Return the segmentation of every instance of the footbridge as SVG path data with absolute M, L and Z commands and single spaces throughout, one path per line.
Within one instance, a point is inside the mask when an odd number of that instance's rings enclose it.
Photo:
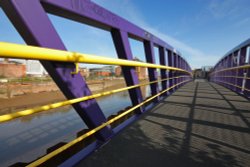
M 82 123 L 86 123 L 86 128 L 77 134 L 76 138 L 71 141 L 59 142 L 55 145 L 46 142 L 47 150 L 38 156 L 32 156 L 19 159 L 9 164 L 1 160 L 4 166 L 100 166 L 250 166 L 250 105 L 249 101 L 250 93 L 250 63 L 249 54 L 250 40 L 245 41 L 234 48 L 223 56 L 214 67 L 207 79 L 194 79 L 190 65 L 174 47 L 147 31 L 114 14 L 89 0 L 35 0 L 31 1 L 19 0 L 2 0 L 0 5 L 7 16 L 27 44 L 23 45 L 0 42 L 0 58 L 39 60 L 65 96 L 67 100 L 0 115 L 0 126 L 14 126 L 15 122 L 21 118 L 46 112 L 54 112 L 54 109 L 66 106 L 72 106 L 77 113 Z M 112 37 L 118 58 L 113 58 L 68 51 L 46 13 L 49 13 L 108 31 Z M 101 93 L 92 93 L 84 78 L 79 73 L 79 63 L 121 66 L 122 72 L 126 83 L 126 87 L 105 91 Z M 97 102 L 99 98 L 119 93 L 127 90 L 131 106 L 107 116 Z M 53 128 L 45 128 L 46 124 L 39 127 L 39 132 L 34 135 L 29 131 L 19 135 L 10 142 L 4 142 L 8 150 L 15 149 L 15 142 L 31 142 L 36 138 L 48 135 L 52 136 Z M 144 47 L 146 62 L 133 61 L 129 38 L 142 42 Z M 149 80 L 147 83 L 139 83 L 136 67 L 147 68 Z M 143 97 L 141 87 L 149 85 L 151 93 L 149 97 Z M 62 123 L 56 124 L 57 128 L 66 129 L 74 119 Z M 155 57 L 159 56 L 160 64 L 156 64 Z M 154 53 L 154 47 L 158 47 L 158 53 Z M 0 131 L 2 135 L 8 132 Z M 108 105 L 113 105 L 111 100 Z

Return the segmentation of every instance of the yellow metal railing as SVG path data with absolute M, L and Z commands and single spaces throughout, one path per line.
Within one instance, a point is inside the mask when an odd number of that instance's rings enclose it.
M 232 86 L 236 87 L 240 89 L 242 89 L 244 87 L 237 85 L 227 82 L 217 80 L 216 82 L 218 82 Z M 246 91 L 250 92 L 250 89 L 244 88 L 244 91 Z
M 105 57 L 79 53 L 75 52 L 64 51 L 60 50 L 44 48 L 39 47 L 22 45 L 2 42 L 0 42 L 0 57 L 7 58 L 25 59 L 40 60 L 54 61 L 63 62 L 87 63 L 92 64 L 99 64 L 114 65 L 139 67 L 156 68 L 170 70 L 178 71 L 190 74 L 191 76 L 191 73 L 185 70 L 178 68 L 160 65 L 150 63 L 146 63 L 135 61 L 126 60 L 122 59 L 118 59 Z
M 231 70 L 245 69 L 246 69 L 250 68 L 250 65 L 241 65 L 243 66 L 239 66 L 227 68 L 215 71 L 214 70 L 211 74 L 210 72 L 210 75 L 214 75 L 212 74 L 217 73 Z
M 57 149 L 50 153 L 35 161 L 29 164 L 27 167 L 31 167 L 38 166 L 42 164 L 55 156 L 69 148 L 83 140 L 91 135 L 95 134 L 98 131 L 116 121 L 140 107 L 149 102 L 155 98 L 175 87 L 188 81 L 184 81 L 182 82 L 172 86 L 167 89 L 162 91 L 139 104 L 135 106 L 134 106 L 128 110 L 117 116 L 113 118 L 99 126 L 93 129 L 81 136 L 72 141 Z
M 216 77 L 227 78 L 231 78 L 244 79 L 249 80 L 250 78 L 249 77 L 239 76 L 214 76 Z
M 190 77 L 191 73 L 185 70 L 179 68 L 166 66 L 127 60 L 111 58 L 85 54 L 52 49 L 21 45 L 8 43 L 0 42 L 0 57 L 7 58 L 25 59 L 42 60 L 62 62 L 86 63 L 97 64 L 128 66 L 139 67 L 156 68 L 176 71 L 181 72 L 188 75 L 177 76 L 175 77 L 152 81 L 147 83 L 139 84 L 118 89 L 104 92 L 92 95 L 59 102 L 55 103 L 24 110 L 9 114 L 1 115 L 0 118 L 0 123 L 4 122 L 9 121 L 16 118 L 25 116 L 52 109 L 85 101 L 91 99 L 116 93 L 155 83 L 162 81 L 170 80 L 180 78 Z M 55 156 L 91 135 L 121 118 L 147 103 L 155 98 L 168 91 L 190 80 L 185 80 L 164 90 L 157 94 L 145 100 L 139 104 L 133 107 L 119 115 L 106 122 L 74 140 L 54 151 L 35 161 L 27 166 L 37 166 L 42 164 L 48 160 Z M 74 74 L 78 73 L 78 64 L 76 64 L 76 71 L 72 73 Z

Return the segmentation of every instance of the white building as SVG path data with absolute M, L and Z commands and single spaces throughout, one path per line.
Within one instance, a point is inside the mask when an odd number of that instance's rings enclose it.
M 26 63 L 26 73 L 29 75 L 36 75 L 40 76 L 48 74 L 46 70 L 44 68 L 39 61 L 35 60 L 27 60 Z

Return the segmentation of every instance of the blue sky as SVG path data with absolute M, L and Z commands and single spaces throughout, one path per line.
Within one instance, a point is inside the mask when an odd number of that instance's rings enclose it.
M 213 65 L 228 51 L 238 44 L 250 37 L 250 12 L 249 8 L 250 4 L 250 0 L 161 0 L 149 1 L 145 0 L 93 0 L 93 1 L 120 16 L 136 24 L 159 37 L 174 47 L 179 50 L 193 68 L 197 68 L 203 65 Z M 106 31 L 101 30 L 61 18 L 53 15 L 49 15 L 50 18 L 65 44 L 68 50 L 77 51 L 86 53 L 116 57 L 116 53 L 113 44 L 110 33 Z M 0 41 L 20 43 L 24 43 L 4 14 L 0 9 Z M 142 43 L 130 39 L 133 55 L 145 61 Z M 158 59 L 156 55 L 157 63 Z

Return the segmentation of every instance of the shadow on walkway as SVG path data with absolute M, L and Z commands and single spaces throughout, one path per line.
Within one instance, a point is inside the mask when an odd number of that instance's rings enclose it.
M 250 104 L 248 100 L 221 86 L 213 83 L 203 82 L 193 82 L 185 85 L 172 95 L 164 100 L 150 111 L 138 121 L 134 123 L 113 139 L 106 145 L 79 163 L 78 166 L 101 167 L 105 166 L 114 167 L 136 167 L 141 166 L 145 167 L 158 166 L 182 167 L 189 166 L 206 166 L 212 167 L 216 166 L 220 167 L 243 166 L 247 167 L 250 163 Z

